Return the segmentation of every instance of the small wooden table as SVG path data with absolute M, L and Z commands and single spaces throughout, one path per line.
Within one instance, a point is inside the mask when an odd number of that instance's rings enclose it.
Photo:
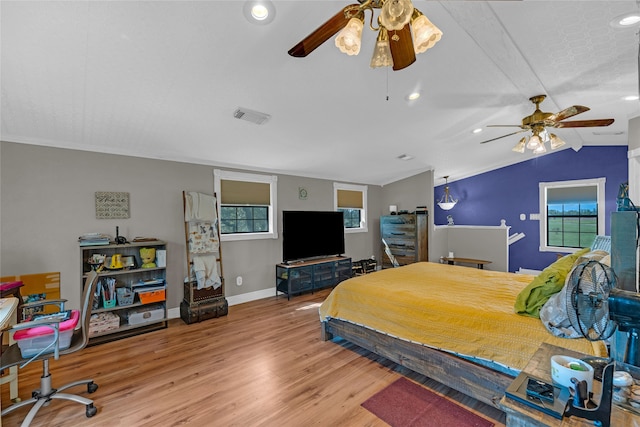
M 505 396 L 501 400 L 499 405 L 506 414 L 506 427 L 593 427 L 593 421 L 573 416 L 564 418 L 560 420 Z M 550 359 L 552 355 L 561 354 L 578 358 L 588 357 L 587 355 L 579 353 L 545 343 L 544 342 L 531 359 L 523 371 L 544 380 L 551 382 L 551 376 Z M 610 423 L 611 427 L 636 426 L 640 425 L 640 416 L 613 404 Z M 594 388 L 597 394 L 600 382 L 594 381 Z
M 442 257 L 441 259 L 451 265 L 458 263 L 469 264 L 476 264 L 478 269 L 483 269 L 485 264 L 489 264 L 493 261 L 465 258 L 455 257 L 451 258 L 447 257 Z

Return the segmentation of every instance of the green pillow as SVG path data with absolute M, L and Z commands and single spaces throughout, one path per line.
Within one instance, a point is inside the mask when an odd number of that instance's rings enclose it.
M 560 291 L 564 285 L 566 277 L 573 266 L 574 262 L 582 255 L 589 252 L 590 248 L 584 248 L 572 254 L 569 254 L 561 258 L 547 267 L 525 288 L 518 295 L 514 306 L 515 312 L 519 314 L 539 318 L 539 311 L 551 296 Z

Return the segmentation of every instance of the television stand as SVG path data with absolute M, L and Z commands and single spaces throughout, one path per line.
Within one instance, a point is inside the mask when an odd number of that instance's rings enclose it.
M 279 292 L 287 295 L 288 299 L 292 296 L 325 288 L 334 286 L 346 279 L 351 277 L 352 271 L 352 261 L 350 257 L 335 256 L 293 263 L 281 263 L 276 265 L 276 297 Z

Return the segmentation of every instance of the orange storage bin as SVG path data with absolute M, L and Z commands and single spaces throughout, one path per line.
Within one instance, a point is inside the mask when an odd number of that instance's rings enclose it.
M 142 304 L 146 304 L 156 302 L 165 301 L 166 297 L 165 295 L 166 289 L 160 289 L 162 290 L 142 291 L 137 291 L 139 296 L 140 301 Z

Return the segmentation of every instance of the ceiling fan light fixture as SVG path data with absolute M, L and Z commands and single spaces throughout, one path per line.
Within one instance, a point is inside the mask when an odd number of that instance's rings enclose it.
M 550 133 L 550 146 L 552 150 L 554 150 L 566 144 L 567 143 L 555 134 L 554 133 Z
M 411 26 L 413 33 L 414 50 L 416 54 L 422 53 L 436 44 L 442 37 L 442 31 L 429 21 L 427 17 L 416 9 L 415 8 L 414 13 L 415 18 L 412 19 Z
M 539 136 L 543 144 L 550 141 L 549 133 L 548 133 L 546 129 L 544 129 L 539 132 Z
M 383 5 L 379 16 L 380 22 L 387 30 L 400 30 L 404 28 L 406 24 L 408 24 L 412 16 L 414 9 L 414 7 L 411 0 L 386 0 Z
M 388 32 L 385 28 L 381 28 L 379 32 L 374 50 L 370 64 L 371 68 L 388 67 L 393 65 L 393 61 L 389 44 Z
M 533 151 L 534 154 L 542 154 L 546 152 L 547 151 L 545 145 L 546 144 L 540 143 Z
M 534 150 L 538 148 L 542 143 L 541 139 L 538 134 L 534 134 L 534 135 L 530 137 L 529 141 L 527 142 L 526 147 L 527 149 Z
M 524 137 L 520 139 L 520 140 L 512 149 L 512 151 L 520 153 L 524 153 L 525 152 L 526 144 L 526 137 Z
M 352 55 L 358 55 L 361 47 L 361 40 L 364 23 L 362 19 L 357 17 L 352 17 L 345 27 L 339 33 L 335 40 L 335 45 L 341 52 L 351 56 Z

